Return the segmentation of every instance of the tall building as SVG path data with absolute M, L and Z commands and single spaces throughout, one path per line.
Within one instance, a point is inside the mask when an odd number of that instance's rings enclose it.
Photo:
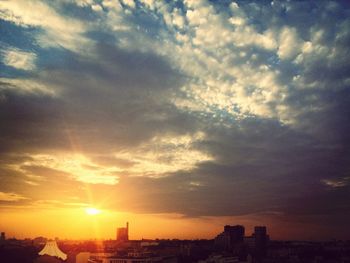
M 217 248 L 225 250 L 231 250 L 237 245 L 243 242 L 244 238 L 245 229 L 244 226 L 238 225 L 233 226 L 227 225 L 226 225 L 223 232 L 216 237 L 214 241 Z
M 254 229 L 255 247 L 255 252 L 258 257 L 262 257 L 266 255 L 267 245 L 269 238 L 267 234 L 267 231 L 265 226 L 256 226 Z
M 244 238 L 245 230 L 244 226 L 240 225 L 230 226 L 231 225 L 226 225 L 224 228 L 224 232 L 229 234 L 231 242 L 235 243 L 240 242 L 242 242 Z
M 5 233 L 6 232 L 1 232 L 0 242 L 1 241 L 5 241 L 6 240 Z
M 129 229 L 129 224 L 127 221 L 126 226 L 126 227 L 117 228 L 117 241 L 128 241 L 129 239 L 128 231 Z

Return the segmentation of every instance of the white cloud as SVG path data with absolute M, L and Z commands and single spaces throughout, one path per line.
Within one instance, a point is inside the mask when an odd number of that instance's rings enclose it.
M 179 10 L 180 9 L 175 9 L 172 14 L 173 19 L 172 20 L 173 24 L 180 28 L 183 28 L 185 23 L 185 19 L 184 18 Z
M 270 106 L 277 102 L 278 105 L 283 103 L 286 93 L 286 88 L 277 81 L 279 73 L 266 65 L 255 66 L 252 62 L 258 59 L 257 54 L 248 54 L 244 52 L 239 52 L 239 49 L 251 46 L 255 46 L 270 50 L 274 50 L 277 46 L 273 30 L 257 33 L 251 26 L 239 26 L 233 27 L 230 22 L 214 12 L 213 8 L 200 6 L 202 9 L 186 12 L 192 26 L 187 31 L 192 30 L 196 34 L 185 34 L 177 35 L 177 39 L 181 45 L 171 49 L 178 51 L 183 56 L 176 56 L 174 52 L 174 58 L 183 70 L 200 81 L 189 83 L 181 90 L 187 94 L 185 99 L 176 98 L 172 101 L 179 107 L 184 107 L 188 110 L 201 111 L 210 111 L 214 114 L 218 111 L 224 111 L 236 117 L 240 117 L 253 114 L 259 116 L 271 118 L 279 118 L 278 107 Z M 242 64 L 242 58 L 247 56 L 246 63 Z M 202 16 L 198 10 L 205 10 Z M 239 112 L 233 110 L 234 107 L 238 108 Z M 247 91 L 254 88 L 254 92 Z M 236 59 L 238 63 L 234 63 Z
M 156 9 L 155 8 L 156 2 L 153 0 L 143 0 L 139 1 L 141 2 L 148 8 L 152 10 Z
M 37 35 L 37 40 L 40 45 L 44 47 L 61 47 L 75 51 L 83 51 L 86 46 L 89 42 L 86 38 L 82 36 L 86 29 L 86 25 L 82 22 L 78 20 L 62 16 L 51 7 L 43 2 L 30 0 L 19 0 L 15 1 L 0 1 L 0 18 L 14 23 L 21 26 L 28 27 L 39 27 L 45 30 L 43 33 Z
M 136 6 L 135 2 L 133 1 L 135 0 L 123 0 L 123 3 L 128 6 L 132 8 L 135 8 Z
M 12 89 L 22 93 L 35 94 L 41 94 L 48 95 L 53 97 L 58 95 L 58 92 L 56 88 L 52 86 L 48 85 L 32 79 L 9 78 L 8 78 L 0 78 L 0 82 L 2 82 L 0 89 Z
M 290 59 L 296 56 L 300 51 L 301 47 L 303 47 L 303 42 L 298 36 L 297 32 L 295 28 L 285 27 L 281 30 L 279 38 L 279 45 L 277 54 L 278 54 L 281 59 Z
M 76 0 L 75 2 L 78 6 L 83 7 L 91 6 L 93 4 L 93 0 Z
M 31 52 L 27 52 L 14 48 L 9 48 L 2 51 L 1 52 L 4 58 L 3 59 L 3 63 L 7 65 L 18 69 L 27 70 L 31 70 L 35 69 L 35 66 L 36 54 Z
M 93 4 L 92 6 L 91 4 L 91 9 L 96 12 L 102 12 L 103 10 L 103 8 L 98 4 Z
M 202 20 L 204 23 L 205 19 L 205 18 L 200 16 L 202 15 L 200 13 L 198 10 L 187 10 L 186 15 L 187 20 L 188 20 L 191 25 L 199 25 L 201 22 Z
M 190 110 L 215 114 L 220 110 L 240 118 L 251 115 L 255 115 L 267 118 L 276 118 L 285 123 L 292 122 L 287 115 L 288 106 L 283 104 L 288 92 L 287 87 L 279 82 L 279 72 L 265 64 L 259 62 L 259 53 L 251 53 L 251 47 L 256 47 L 272 52 L 277 52 L 279 37 L 278 31 L 269 29 L 259 32 L 249 24 L 248 18 L 244 11 L 236 4 L 231 7 L 234 16 L 229 17 L 224 13 L 220 13 L 206 1 L 185 1 L 187 8 L 183 14 L 180 10 L 162 5 L 156 5 L 151 1 L 159 14 L 163 16 L 170 32 L 175 32 L 176 42 L 169 40 L 165 31 L 159 34 L 166 38 L 166 42 L 154 38 L 150 39 L 141 35 L 136 39 L 142 39 L 142 49 L 155 51 L 170 58 L 179 68 L 193 78 L 180 90 L 187 95 L 184 97 L 170 98 L 176 106 Z M 123 47 L 139 48 L 132 41 L 127 43 Z M 180 33 L 176 27 L 181 28 Z
M 116 10 L 120 11 L 122 8 L 121 4 L 119 3 L 121 2 L 109 0 L 103 0 L 102 3 L 102 5 L 106 8 L 113 9 L 111 10 Z
M 349 183 L 347 179 L 350 179 L 348 178 L 344 178 L 339 180 L 329 179 L 324 179 L 320 181 L 327 186 L 331 187 L 332 188 L 337 188 L 346 186 Z
M 172 172 L 184 170 L 190 170 L 196 167 L 198 163 L 205 161 L 213 160 L 213 158 L 206 153 L 200 151 L 194 148 L 193 145 L 204 139 L 205 135 L 199 131 L 198 133 L 179 136 L 169 135 L 155 136 L 152 140 L 141 145 L 136 149 L 131 149 L 128 152 L 124 151 L 115 153 L 115 157 L 127 160 L 133 160 L 136 164 L 124 171 L 134 175 L 139 175 L 156 177 L 160 177 Z

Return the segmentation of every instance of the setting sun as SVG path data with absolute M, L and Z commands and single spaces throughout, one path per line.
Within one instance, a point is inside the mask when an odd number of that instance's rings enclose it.
M 89 207 L 85 209 L 86 214 L 91 215 L 96 215 L 101 213 L 102 212 L 98 209 L 91 207 Z

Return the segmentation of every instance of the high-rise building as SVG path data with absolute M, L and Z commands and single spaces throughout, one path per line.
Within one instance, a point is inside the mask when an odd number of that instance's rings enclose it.
M 244 238 L 245 230 L 244 226 L 240 225 L 230 226 L 231 225 L 226 225 L 224 228 L 224 232 L 229 234 L 231 242 L 235 243 L 240 242 L 242 242 Z
M 238 225 L 233 226 L 227 225 L 226 225 L 223 232 L 216 237 L 214 241 L 217 248 L 225 250 L 231 250 L 238 244 L 242 242 L 243 242 L 245 230 L 244 226 Z
M 254 229 L 255 247 L 255 252 L 257 256 L 264 256 L 266 255 L 267 245 L 269 237 L 268 238 L 266 227 L 264 226 L 256 226 Z
M 117 228 L 117 241 L 128 241 L 129 239 L 128 231 L 129 229 L 129 224 L 127 221 L 126 226 L 126 227 Z

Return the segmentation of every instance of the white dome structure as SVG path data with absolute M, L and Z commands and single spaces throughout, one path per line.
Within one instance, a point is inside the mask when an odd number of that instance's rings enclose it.
M 45 246 L 39 253 L 39 255 L 47 255 L 56 257 L 60 259 L 65 260 L 67 259 L 67 255 L 61 251 L 57 245 L 56 241 L 51 241 L 47 241 L 47 242 Z

